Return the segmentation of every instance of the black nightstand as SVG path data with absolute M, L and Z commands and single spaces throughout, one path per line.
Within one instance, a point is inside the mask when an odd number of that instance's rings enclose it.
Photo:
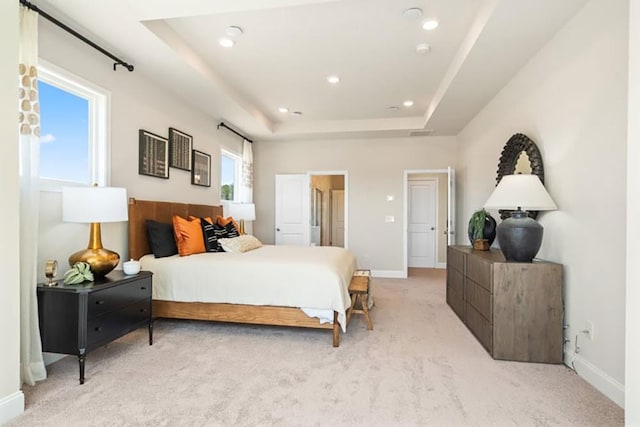
M 85 355 L 94 349 L 104 345 L 146 324 L 149 332 L 149 345 L 153 345 L 152 300 L 152 272 L 142 271 L 136 275 L 128 276 L 119 270 L 114 270 L 104 278 L 78 285 L 64 285 L 60 279 L 57 286 L 50 287 L 44 284 L 38 284 L 37 289 L 39 322 L 43 351 L 64 354 L 77 355 L 79 363 L 79 383 L 84 384 Z

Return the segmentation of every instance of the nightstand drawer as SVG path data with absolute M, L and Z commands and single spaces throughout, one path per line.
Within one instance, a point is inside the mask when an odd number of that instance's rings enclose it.
M 151 295 L 151 277 L 141 280 L 137 280 L 121 285 L 93 292 L 88 296 L 88 317 L 95 317 L 100 315 L 120 308 L 142 299 L 149 299 Z
M 91 349 L 103 344 L 110 342 L 122 336 L 143 324 L 146 324 L 150 318 L 150 301 L 146 299 L 116 310 L 88 320 L 87 327 L 87 348 Z

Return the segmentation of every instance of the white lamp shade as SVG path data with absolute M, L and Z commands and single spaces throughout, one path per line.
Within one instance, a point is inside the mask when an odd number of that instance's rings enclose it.
M 63 187 L 62 198 L 62 218 L 64 222 L 87 223 L 119 222 L 128 220 L 127 199 L 126 188 L 104 187 Z
M 534 210 L 538 211 L 549 210 L 555 210 L 557 207 L 537 175 L 525 174 L 519 174 L 515 175 L 504 175 L 489 198 L 483 206 L 488 209 L 509 209 L 514 210 L 518 208 L 525 210 Z
M 252 203 L 230 203 L 228 212 L 230 216 L 237 220 L 254 221 L 256 218 L 255 209 L 255 205 Z

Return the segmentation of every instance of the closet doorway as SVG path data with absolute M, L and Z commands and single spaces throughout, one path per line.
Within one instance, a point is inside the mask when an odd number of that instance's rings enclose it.
M 348 204 L 347 173 L 342 171 L 334 172 L 309 172 L 310 178 L 310 237 L 311 245 L 348 247 L 347 231 L 348 227 Z

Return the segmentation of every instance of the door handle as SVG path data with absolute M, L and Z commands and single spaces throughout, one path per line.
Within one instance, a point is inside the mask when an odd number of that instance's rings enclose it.
M 279 228 L 275 228 L 277 229 L 275 230 L 279 232 L 281 230 Z
M 430 230 L 433 230 L 431 231 L 435 230 L 435 227 L 431 227 Z

